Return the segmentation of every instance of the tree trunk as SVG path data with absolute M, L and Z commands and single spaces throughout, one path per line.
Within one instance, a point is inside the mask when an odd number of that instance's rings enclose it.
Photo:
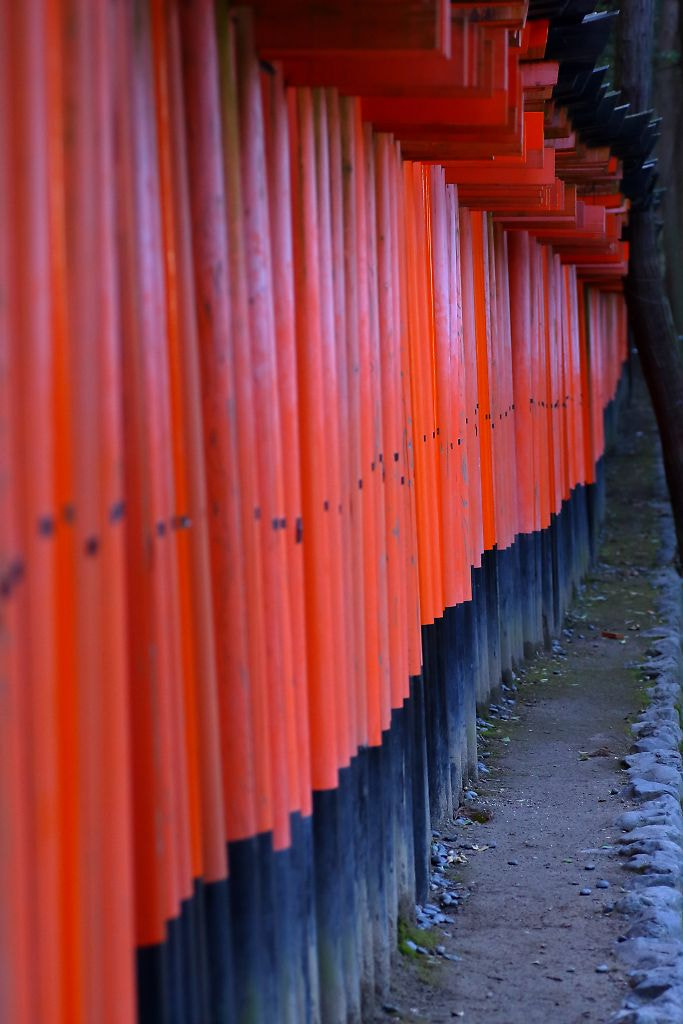
M 619 34 L 616 58 L 616 79 L 626 100 L 631 104 L 631 111 L 635 113 L 650 108 L 652 91 L 652 63 L 655 17 L 654 0 L 624 0 L 620 5 Z
M 683 360 L 661 275 L 659 254 L 656 242 L 654 210 L 648 209 L 631 211 L 629 233 L 631 247 L 626 292 L 630 323 L 659 428 L 666 476 L 676 527 L 679 567 L 683 548 Z
M 655 214 L 649 203 L 643 204 L 634 196 L 629 222 L 630 255 L 626 291 L 630 323 L 659 428 L 665 470 L 677 535 L 679 570 L 683 551 L 683 360 L 661 271 L 660 254 L 657 243 Z M 649 109 L 652 95 L 652 54 L 654 17 L 653 0 L 624 0 L 621 7 L 618 67 L 619 84 L 633 112 Z M 663 182 L 675 188 L 676 182 Z
M 658 27 L 654 67 L 654 86 L 653 101 L 657 112 L 665 112 L 661 136 L 656 149 L 660 181 L 665 187 L 661 206 L 658 211 L 658 221 L 661 222 L 665 280 L 668 295 L 677 332 L 680 338 L 683 333 L 683 194 L 675 182 L 676 169 L 683 167 L 683 70 L 681 61 L 683 20 L 680 15 L 679 0 L 661 0 L 659 7 Z

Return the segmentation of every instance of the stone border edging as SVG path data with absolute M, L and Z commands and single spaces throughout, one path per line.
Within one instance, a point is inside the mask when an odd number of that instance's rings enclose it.
M 652 683 L 647 692 L 650 702 L 630 729 L 635 737 L 631 752 L 624 760 L 629 780 L 628 796 L 637 805 L 620 816 L 616 823 L 623 833 L 617 841 L 623 868 L 631 873 L 631 890 L 614 907 L 628 919 L 629 928 L 617 946 L 617 955 L 628 971 L 631 990 L 620 1010 L 610 1018 L 610 1024 L 680 1024 L 683 1020 L 683 814 L 680 807 L 683 794 L 682 730 L 679 709 L 682 695 L 683 665 L 681 635 L 683 628 L 682 582 L 673 567 L 658 572 L 655 583 L 661 592 L 657 608 L 665 623 L 652 634 L 651 654 L 641 667 Z M 664 521 L 664 548 L 671 548 L 671 521 L 669 516 Z

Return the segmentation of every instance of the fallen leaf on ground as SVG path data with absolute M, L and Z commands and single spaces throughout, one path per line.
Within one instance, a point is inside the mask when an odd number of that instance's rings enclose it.
M 616 640 L 623 640 L 625 639 L 623 634 L 607 630 L 603 630 L 601 633 L 601 637 Z

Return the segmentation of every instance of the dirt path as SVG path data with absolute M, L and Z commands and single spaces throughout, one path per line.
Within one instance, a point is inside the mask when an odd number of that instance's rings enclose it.
M 651 572 L 659 559 L 658 521 L 662 497 L 654 423 L 640 383 L 636 382 L 632 403 L 625 416 L 630 428 L 608 461 L 608 515 L 597 565 L 574 602 L 553 652 L 540 655 L 521 672 L 517 691 L 501 695 L 516 702 L 487 715 L 480 754 L 489 771 L 477 784 L 475 805 L 490 809 L 489 822 L 446 823 L 435 840 L 454 862 L 447 870 L 469 894 L 452 918 L 429 933 L 408 929 L 403 937 L 432 950 L 438 945 L 459 960 L 410 952 L 401 956 L 390 999 L 376 1020 L 400 1019 L 433 1023 L 458 1019 L 474 1024 L 492 1021 L 508 1024 L 570 1024 L 606 1021 L 618 1007 L 628 986 L 612 954 L 622 921 L 610 911 L 628 880 L 610 852 L 616 819 L 624 805 L 619 757 L 629 748 L 628 724 L 642 701 L 642 687 L 637 668 L 648 646 L 647 632 L 657 625 Z

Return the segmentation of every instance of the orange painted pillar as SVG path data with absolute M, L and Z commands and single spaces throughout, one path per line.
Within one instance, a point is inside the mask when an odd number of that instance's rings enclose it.
M 38 922 L 33 881 L 38 866 L 34 841 L 33 774 L 25 769 L 32 745 L 28 651 L 30 603 L 26 585 L 27 557 L 24 517 L 26 506 L 25 488 L 24 403 L 30 393 L 21 384 L 20 354 L 29 339 L 22 323 L 22 302 L 27 300 L 20 279 L 25 269 L 22 234 L 25 228 L 20 188 L 26 188 L 26 165 L 17 173 L 26 157 L 27 140 L 22 139 L 22 123 L 29 95 L 23 85 L 27 56 L 19 51 L 20 32 L 17 23 L 17 9 L 5 4 L 0 6 L 0 214 L 4 228 L 0 236 L 0 287 L 5 300 L 0 305 L 0 329 L 3 339 L 17 338 L 15 344 L 0 344 L 0 565 L 3 608 L 0 650 L 0 671 L 4 682 L 0 690 L 0 799 L 3 809 L 3 841 L 0 851 L 0 884 L 5 895 L 0 912 L 0 953 L 3 965 L 3 984 L 0 988 L 0 1017 L 26 1024 L 38 1019 L 40 1006 L 48 1022 L 63 1020 L 62 1002 L 50 1003 L 50 996 L 58 997 L 52 978 L 37 958 L 43 954 L 36 937 Z M 59 934 L 54 932 L 45 939 L 59 941 Z M 54 911 L 58 893 L 47 909 Z M 26 6 L 25 17 L 36 15 Z M 43 399 L 49 402 L 49 393 L 43 391 Z
M 308 89 L 289 90 L 290 135 L 292 179 L 297 357 L 300 417 L 305 602 L 307 622 L 316 622 L 316 629 L 307 629 L 307 654 L 309 673 L 309 713 L 311 737 L 312 783 L 314 789 L 330 789 L 336 787 L 340 754 L 336 718 L 336 689 L 340 684 L 334 647 L 333 607 L 330 580 L 334 562 L 330 548 L 329 513 L 329 469 L 323 447 L 326 417 L 321 326 L 315 138 L 312 95 Z
M 268 192 L 272 249 L 276 257 L 272 261 L 273 296 L 276 337 L 277 378 L 284 459 L 284 496 L 287 525 L 286 533 L 287 569 L 292 637 L 292 685 L 294 690 L 298 788 L 298 801 L 292 805 L 306 815 L 311 813 L 311 779 L 306 642 L 306 627 L 304 613 L 303 532 L 296 353 L 291 189 L 289 135 L 286 98 L 281 72 L 266 74 L 262 79 L 267 130 L 267 167 L 269 178 Z
M 63 931 L 73 934 L 74 924 L 63 918 L 60 884 L 62 850 L 61 819 L 64 783 L 60 770 L 59 738 L 54 723 L 60 721 L 56 625 L 53 612 L 57 581 L 53 411 L 55 372 L 52 338 L 49 183 L 48 114 L 45 19 L 46 4 L 37 0 L 7 11 L 3 28 L 7 31 L 7 103 L 9 107 L 7 172 L 12 193 L 9 214 L 12 305 L 9 337 L 16 338 L 10 369 L 16 398 L 14 430 L 15 499 L 18 508 L 15 556 L 20 559 L 21 586 L 17 588 L 22 663 L 21 696 L 17 694 L 28 774 L 26 828 L 29 877 L 24 912 L 30 932 L 19 932 L 19 941 L 31 937 L 28 966 L 31 973 L 31 1010 L 40 1021 L 66 1021 L 65 960 L 62 943 Z
M 350 744 L 349 707 L 346 688 L 349 677 L 346 640 L 348 630 L 346 622 L 347 610 L 343 586 L 343 566 L 346 554 L 342 546 L 344 509 L 340 463 L 338 371 L 332 257 L 330 129 L 326 91 L 316 88 L 313 92 L 313 113 L 315 129 L 317 197 L 318 265 L 320 300 L 323 407 L 325 417 L 324 428 L 324 447 L 327 466 L 327 488 L 323 509 L 328 522 L 331 564 L 329 586 L 332 606 L 333 640 L 336 662 L 337 686 L 335 690 L 338 756 L 338 767 L 347 767 L 351 755 Z
M 338 438 L 339 464 L 339 500 L 337 513 L 340 518 L 341 584 L 344 613 L 342 623 L 346 662 L 346 683 L 344 688 L 346 729 L 346 744 L 351 757 L 358 747 L 357 721 L 358 717 L 357 677 L 361 666 L 355 618 L 354 593 L 352 522 L 351 509 L 354 477 L 351 471 L 351 433 L 349 403 L 348 328 L 347 319 L 344 205 L 344 171 L 341 100 L 336 90 L 328 89 L 325 94 L 329 132 L 331 261 L 337 397 L 336 408 L 336 427 Z
M 380 328 L 378 310 L 376 189 L 376 173 L 372 130 L 370 125 L 363 124 L 365 238 L 367 247 L 368 271 L 366 279 L 368 290 L 369 329 L 368 342 L 371 406 L 370 484 L 374 493 L 374 526 L 376 542 L 377 576 L 377 610 L 379 630 L 380 710 L 381 729 L 385 730 L 389 727 L 391 718 L 391 667 L 388 604 L 387 551 L 384 472 L 383 403 L 384 399 L 381 388 Z
M 453 286 L 449 256 L 449 229 L 444 175 L 441 169 L 431 167 L 430 198 L 431 248 L 436 406 L 436 434 L 435 445 L 438 458 L 439 481 L 440 556 L 444 607 L 453 607 L 462 600 L 463 592 L 458 571 L 464 559 L 463 533 L 457 517 L 457 477 L 454 438 L 454 407 L 457 396 L 453 387 L 454 365 L 452 350 L 451 295 Z
M 216 42 L 206 43 L 209 53 L 217 46 L 220 93 L 220 115 L 222 162 L 218 194 L 224 197 L 222 230 L 227 232 L 227 258 L 229 289 L 229 335 L 224 335 L 225 324 L 216 338 L 230 353 L 228 365 L 233 378 L 224 380 L 224 386 L 232 387 L 229 397 L 234 403 L 234 421 L 229 425 L 237 440 L 237 461 L 232 486 L 239 480 L 240 519 L 242 535 L 245 611 L 252 739 L 252 752 L 256 791 L 256 832 L 268 834 L 274 827 L 274 766 L 271 748 L 264 562 L 265 535 L 273 527 L 266 521 L 262 504 L 263 492 L 255 455 L 257 440 L 257 417 L 252 366 L 245 229 L 245 198 L 240 161 L 239 116 L 234 28 L 229 19 L 224 30 L 216 33 Z M 236 769 L 233 785 L 238 784 L 243 770 Z M 226 359 L 219 348 L 215 356 Z M 207 99 L 212 113 L 213 97 Z
M 484 270 L 486 285 L 488 324 L 487 336 L 489 420 L 491 456 L 495 543 L 500 551 L 506 547 L 508 521 L 505 452 L 502 418 L 503 398 L 503 379 L 504 375 L 502 301 L 495 229 L 490 216 L 484 213 L 483 221 L 485 262 Z
M 394 161 L 395 157 L 393 138 L 386 134 L 380 134 L 375 137 L 378 297 L 379 341 L 381 378 L 383 451 L 380 470 L 385 494 L 385 529 L 387 549 L 387 592 L 391 671 L 391 708 L 400 707 L 405 696 L 409 673 L 406 635 L 405 511 L 401 489 L 401 476 L 405 470 L 401 441 L 400 389 L 401 379 L 399 332 L 400 328 L 398 294 L 399 281 L 397 255 Z
M 470 217 L 473 275 L 472 279 L 474 302 L 477 380 L 477 400 L 481 477 L 483 550 L 491 550 L 496 542 L 495 495 L 492 433 L 491 426 L 492 411 L 490 393 L 490 305 L 488 279 L 488 242 L 484 215 L 478 211 L 471 211 Z
M 481 431 L 478 407 L 477 337 L 472 228 L 471 211 L 464 207 L 460 210 L 459 223 L 460 230 L 458 250 L 461 274 L 463 334 L 463 366 L 465 381 L 465 422 L 464 429 L 466 444 L 468 472 L 467 498 L 470 517 L 471 541 L 471 568 L 479 568 L 484 547 L 482 492 L 481 451 Z
M 515 444 L 513 368 L 510 289 L 509 280 L 509 234 L 497 223 L 493 229 L 493 238 L 496 268 L 499 331 L 500 391 L 496 430 L 500 432 L 499 442 L 501 451 L 503 484 L 505 496 L 504 546 L 510 546 L 519 532 L 517 483 L 518 462 Z
M 184 96 L 188 121 L 192 122 L 193 144 L 189 149 L 188 176 L 192 222 L 193 277 L 199 346 L 202 417 L 204 431 L 212 594 L 216 645 L 216 671 L 219 701 L 222 775 L 226 838 L 247 839 L 257 832 L 257 796 L 267 803 L 269 792 L 258 791 L 265 774 L 257 776 L 252 723 L 251 667 L 248 650 L 245 560 L 254 557 L 252 539 L 254 508 L 247 523 L 242 524 L 243 506 L 234 482 L 240 478 L 237 449 L 235 371 L 231 347 L 225 344 L 231 333 L 232 305 L 226 279 L 213 274 L 216 260 L 228 267 L 229 255 L 225 226 L 226 201 L 221 152 L 217 144 L 221 130 L 218 84 L 218 61 L 210 4 L 184 14 L 180 25 L 183 54 Z M 213 211 L 214 196 L 220 201 L 216 215 Z M 229 419 L 223 411 L 232 411 Z
M 152 945 L 163 941 L 165 920 L 177 915 L 180 901 L 190 892 L 189 835 L 187 825 L 187 776 L 183 745 L 178 650 L 177 590 L 170 527 L 173 487 L 170 454 L 164 440 L 169 436 L 168 375 L 165 348 L 165 320 L 158 197 L 149 183 L 158 181 L 151 104 L 152 79 L 147 21 L 135 27 L 124 10 L 119 19 L 119 95 L 127 97 L 117 140 L 121 156 L 119 189 L 126 198 L 122 281 L 125 385 L 126 490 L 131 507 L 127 533 L 128 601 L 131 607 L 129 676 L 132 720 L 136 863 L 145 882 L 136 892 L 138 945 Z
M 277 379 L 276 340 L 272 286 L 272 260 L 267 188 L 265 136 L 258 60 L 254 54 L 248 17 L 240 15 L 237 19 L 234 57 L 238 81 L 239 155 L 243 193 L 243 228 L 245 243 L 245 272 L 249 318 L 249 355 L 256 419 L 255 450 L 262 522 L 263 583 L 268 719 L 267 741 L 270 748 L 273 801 L 273 842 L 275 850 L 287 848 L 290 842 L 290 810 L 297 801 L 298 782 L 294 693 L 292 686 L 292 641 L 287 569 L 286 531 L 296 524 L 288 524 L 285 514 L 283 452 Z
M 376 620 L 365 614 L 367 574 L 375 567 L 368 566 L 365 558 L 366 536 L 364 527 L 362 401 L 360 370 L 360 312 L 363 300 L 359 293 L 358 224 L 357 204 L 358 142 L 360 135 L 360 108 L 357 99 L 340 98 L 341 156 L 345 172 L 342 176 L 342 220 L 344 263 L 344 314 L 347 327 L 345 348 L 347 353 L 345 379 L 348 414 L 348 461 L 349 527 L 350 542 L 349 557 L 353 584 L 352 617 L 355 656 L 353 680 L 355 715 L 352 724 L 356 743 L 363 746 L 368 740 L 368 686 L 372 675 L 368 658 L 368 645 L 373 643 L 376 632 Z
M 416 484 L 415 414 L 411 381 L 411 346 L 412 326 L 410 320 L 411 280 L 410 276 L 409 243 L 411 234 L 408 216 L 409 188 L 399 152 L 397 152 L 394 173 L 396 192 L 396 212 L 399 280 L 400 286 L 400 360 L 402 380 L 400 398 L 402 407 L 400 460 L 404 467 L 400 477 L 403 498 L 404 518 L 406 525 L 406 553 L 405 568 L 407 585 L 406 598 L 406 631 L 408 643 L 408 660 L 410 677 L 420 675 L 422 665 L 421 620 L 425 612 L 421 602 L 421 585 L 419 565 Z
M 354 118 L 353 165 L 354 196 L 352 209 L 354 214 L 356 306 L 358 342 L 357 378 L 353 385 L 359 389 L 360 433 L 359 475 L 357 485 L 363 534 L 365 633 L 366 726 L 369 745 L 377 746 L 381 743 L 383 675 L 381 660 L 385 640 L 380 605 L 381 584 L 379 567 L 380 547 L 377 531 L 379 522 L 375 481 L 376 436 L 373 420 L 374 404 L 371 370 L 372 347 L 371 296 L 368 281 L 370 270 L 367 197 L 368 175 L 365 133 L 359 107 Z
M 519 533 L 532 534 L 535 528 L 534 515 L 534 444 L 532 420 L 532 361 L 531 356 L 532 334 L 532 318 L 529 256 L 530 240 L 527 231 L 510 232 L 508 239 L 511 327 L 511 347 L 515 412 L 514 421 L 515 427 L 514 440 L 517 459 L 517 513 L 519 517 Z
M 113 121 L 111 49 L 106 12 L 101 4 L 73 4 L 69 13 L 69 31 L 64 30 L 63 74 L 65 203 L 60 214 L 67 273 L 55 292 L 69 307 L 61 311 L 71 344 L 63 348 L 63 373 L 70 376 L 70 420 L 64 440 L 71 453 L 68 466 L 60 460 L 69 534 L 72 564 L 64 567 L 65 608 L 73 601 L 64 644 L 72 647 L 64 667 L 74 674 L 63 683 L 63 718 L 65 793 L 67 851 L 64 858 L 66 899 L 71 899 L 72 938 L 70 971 L 66 972 L 68 1019 L 133 1019 L 135 998 L 131 953 L 134 943 L 128 680 L 126 644 L 123 445 L 121 343 L 117 288 L 114 157 L 111 136 L 98 128 Z M 116 900 L 106 899 L 106 892 L 120 893 Z
M 472 595 L 471 567 L 474 561 L 473 504 L 471 493 L 468 435 L 469 435 L 466 354 L 465 350 L 461 251 L 460 236 L 460 213 L 456 186 L 450 184 L 446 189 L 446 200 L 448 227 L 447 248 L 451 286 L 450 291 L 451 380 L 452 396 L 451 434 L 449 444 L 452 455 L 454 478 L 455 526 L 460 547 L 456 556 L 456 566 L 459 601 L 469 601 Z
M 164 241 L 164 259 L 172 417 L 175 488 L 175 511 L 172 526 L 176 533 L 181 621 L 182 667 L 188 759 L 193 876 L 212 882 L 226 878 L 226 841 L 220 749 L 220 724 L 208 522 L 206 510 L 207 486 L 203 446 L 200 372 L 195 313 L 189 200 L 185 150 L 187 143 L 183 118 L 182 83 L 178 17 L 156 0 L 152 9 L 155 55 L 158 143 Z
M 433 562 L 431 552 L 430 510 L 427 483 L 428 478 L 426 442 L 427 438 L 425 421 L 420 349 L 421 327 L 418 311 L 418 247 L 416 201 L 414 167 L 410 162 L 403 163 L 405 206 L 405 241 L 407 288 L 407 307 L 409 370 L 408 376 L 412 413 L 412 443 L 414 466 L 416 545 L 418 560 L 421 624 L 430 624 L 438 613 L 434 606 Z

